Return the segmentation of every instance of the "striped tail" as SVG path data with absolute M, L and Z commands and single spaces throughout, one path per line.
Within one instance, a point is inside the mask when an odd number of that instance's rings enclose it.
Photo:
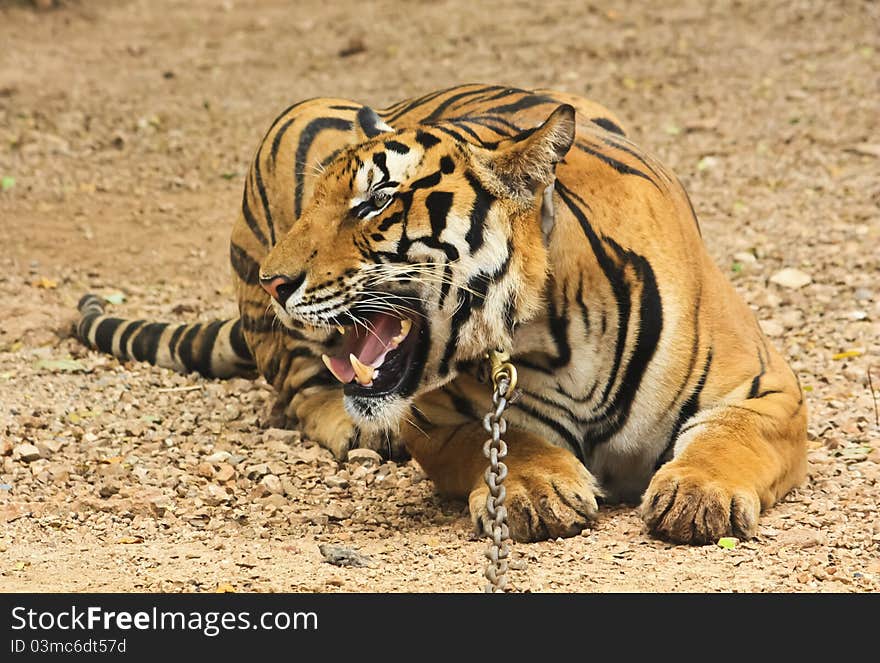
M 104 315 L 103 300 L 96 295 L 88 294 L 81 298 L 78 307 L 81 317 L 76 330 L 78 338 L 89 347 L 114 356 L 122 360 L 138 360 L 184 373 L 195 371 L 208 378 L 255 377 L 256 369 L 253 357 L 243 335 L 240 320 L 236 319 L 206 323 L 174 324 L 122 319 Z

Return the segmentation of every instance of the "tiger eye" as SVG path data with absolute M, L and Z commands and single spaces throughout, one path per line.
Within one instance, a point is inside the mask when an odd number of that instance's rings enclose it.
M 376 191 L 371 196 L 371 201 L 376 208 L 380 208 L 387 204 L 391 197 L 391 194 L 385 191 Z

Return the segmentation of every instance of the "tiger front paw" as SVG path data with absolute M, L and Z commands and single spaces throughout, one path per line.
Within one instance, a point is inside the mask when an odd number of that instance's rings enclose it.
M 574 456 L 562 449 L 550 448 L 540 457 L 521 467 L 512 466 L 503 484 L 506 490 L 505 506 L 507 510 L 510 535 L 514 541 L 531 542 L 554 538 L 574 536 L 586 528 L 595 517 L 598 510 L 596 496 L 599 492 L 594 478 Z M 469 494 L 469 505 L 471 516 L 478 533 L 489 533 L 494 522 L 487 508 L 488 487 L 482 482 Z
M 760 511 L 760 499 L 754 490 L 730 485 L 721 479 L 712 477 L 704 470 L 672 461 L 656 473 L 642 499 L 641 514 L 650 532 L 657 537 L 674 542 L 699 545 L 716 542 L 720 537 L 731 536 L 746 540 L 756 534 Z

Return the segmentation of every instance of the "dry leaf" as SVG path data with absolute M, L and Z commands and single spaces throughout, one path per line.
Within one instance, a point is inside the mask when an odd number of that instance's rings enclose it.
M 864 350 L 858 349 L 853 349 L 835 354 L 831 358 L 836 361 L 841 360 L 852 358 L 860 356 L 864 354 Z
M 32 282 L 32 286 L 43 289 L 56 289 L 58 285 L 57 281 L 44 277 L 40 277 Z

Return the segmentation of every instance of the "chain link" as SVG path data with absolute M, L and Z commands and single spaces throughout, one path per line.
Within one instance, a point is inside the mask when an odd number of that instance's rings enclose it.
M 486 593 L 504 592 L 507 588 L 507 575 L 510 551 L 506 509 L 505 505 L 506 491 L 503 482 L 508 473 L 507 466 L 501 461 L 507 456 L 507 446 L 502 437 L 506 432 L 507 428 L 503 414 L 515 389 L 517 377 L 515 367 L 509 363 L 507 354 L 500 351 L 488 353 L 492 366 L 493 394 L 493 408 L 484 416 L 483 425 L 491 437 L 484 443 L 483 452 L 489 461 L 484 477 L 489 490 L 486 506 L 490 519 L 486 526 L 489 543 L 485 554 L 488 560 L 485 570 L 486 585 L 484 589 Z

